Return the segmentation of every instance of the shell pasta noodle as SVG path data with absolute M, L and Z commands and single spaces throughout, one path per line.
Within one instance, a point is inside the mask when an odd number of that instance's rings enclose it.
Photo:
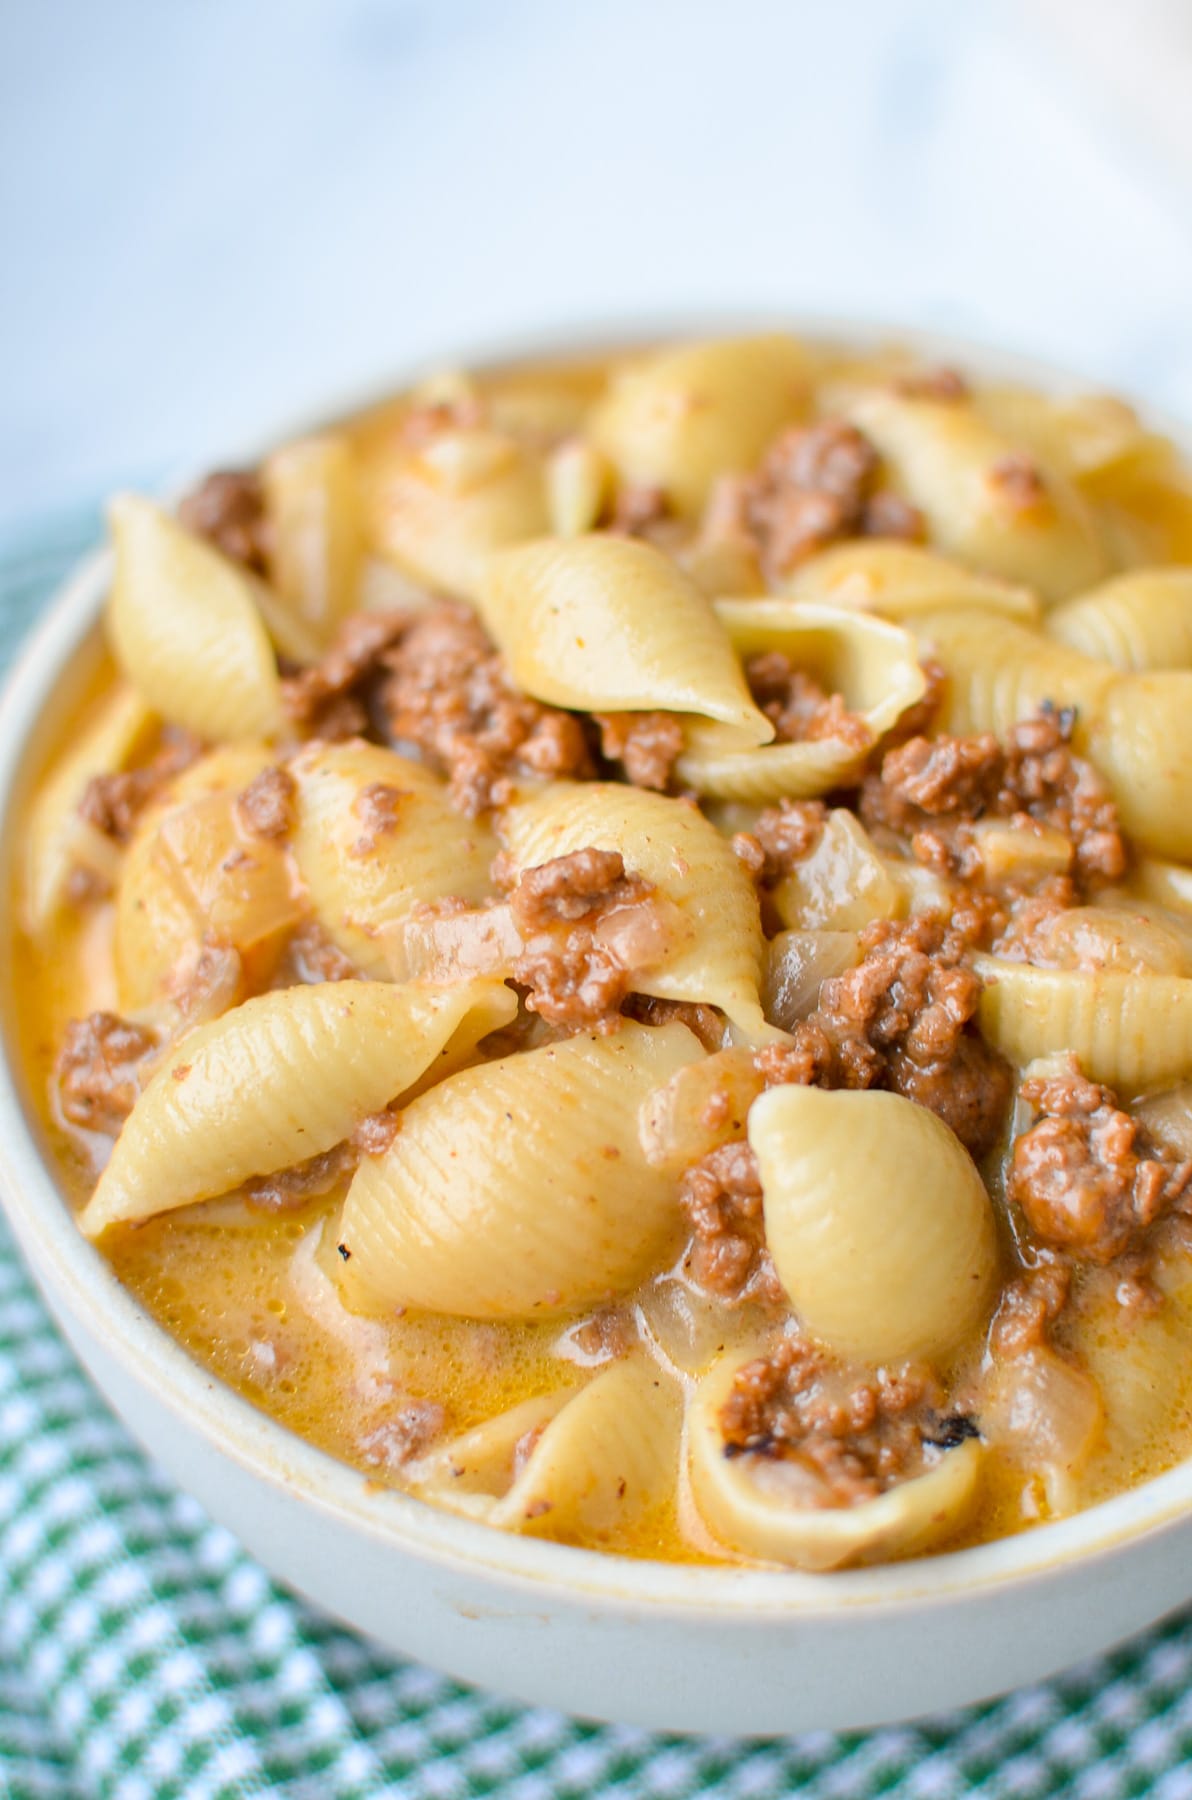
M 985 1544 L 1088 1508 L 1192 1456 L 1192 479 L 1177 450 L 1118 400 L 996 385 L 890 345 L 876 352 L 774 331 L 440 374 L 238 470 L 214 471 L 172 510 L 135 495 L 115 500 L 103 654 L 27 805 L 11 945 L 27 1079 L 77 1224 L 136 1298 L 214 1376 L 367 1479 L 493 1528 L 627 1557 L 830 1572 Z

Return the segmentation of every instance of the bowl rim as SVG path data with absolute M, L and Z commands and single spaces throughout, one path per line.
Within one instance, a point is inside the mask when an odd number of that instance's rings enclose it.
M 974 1547 L 876 1567 L 816 1574 L 768 1566 L 702 1565 L 650 1561 L 506 1533 L 385 1486 L 305 1441 L 209 1372 L 123 1287 L 98 1249 L 83 1237 L 54 1174 L 48 1145 L 22 1090 L 26 1085 L 7 995 L 0 1021 L 0 1197 L 39 1283 L 42 1277 L 31 1244 L 46 1258 L 52 1286 L 74 1320 L 138 1381 L 150 1367 L 157 1396 L 219 1454 L 260 1480 L 284 1488 L 328 1518 L 425 1563 L 540 1598 L 546 1588 L 582 1599 L 589 1610 L 635 1611 L 776 1623 L 959 1601 L 977 1591 L 1008 1588 L 1059 1572 L 1076 1560 L 1089 1566 L 1175 1527 L 1192 1511 L 1192 1459 L 1070 1517 Z M 1019 380 L 1053 394 L 1106 391 L 1064 365 L 964 337 L 859 318 L 742 310 L 711 315 L 676 313 L 522 332 L 436 358 L 423 356 L 395 377 L 362 393 L 330 396 L 211 467 L 239 467 L 278 443 L 384 401 L 434 367 L 477 369 L 691 337 L 773 329 L 863 351 L 894 343 L 933 361 L 954 361 L 986 380 Z M 106 548 L 88 555 L 57 590 L 12 665 L 0 695 L 0 844 L 9 878 L 0 894 L 0 957 L 6 970 L 17 939 L 14 842 L 29 789 L 46 760 L 33 753 L 62 688 L 97 640 L 112 561 Z M 1192 454 L 1192 430 L 1143 402 L 1145 418 Z

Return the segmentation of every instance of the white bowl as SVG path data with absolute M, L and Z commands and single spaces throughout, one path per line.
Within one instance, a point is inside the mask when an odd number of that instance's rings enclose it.
M 862 1728 L 987 1698 L 1102 1650 L 1192 1597 L 1192 1462 L 1071 1519 L 975 1549 L 876 1569 L 821 1576 L 762 1570 L 649 1564 L 499 1533 L 384 1488 L 303 1442 L 208 1374 L 140 1307 L 77 1229 L 57 1187 L 17 1053 L 13 1023 L 11 894 L 0 897 L 0 1181 L 10 1223 L 51 1310 L 101 1392 L 149 1451 L 282 1581 L 382 1644 L 470 1682 L 586 1716 L 672 1730 L 768 1735 L 814 1728 Z M 13 671 L 0 704 L 0 868 L 15 868 L 21 808 L 99 653 L 97 621 L 110 570 L 106 554 L 91 558 L 59 594 Z M 808 333 L 871 344 L 894 335 L 931 357 L 1058 391 L 1089 385 L 1045 366 L 934 336 L 816 323 Z M 597 331 L 549 346 L 579 349 L 611 337 Z M 657 332 L 637 328 L 638 340 L 675 331 L 673 319 Z

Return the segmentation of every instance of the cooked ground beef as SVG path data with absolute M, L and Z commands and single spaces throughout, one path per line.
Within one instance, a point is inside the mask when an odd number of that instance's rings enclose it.
M 745 676 L 756 704 L 775 726 L 776 743 L 838 739 L 860 752 L 867 750 L 874 738 L 860 717 L 848 711 L 840 694 L 828 694 L 814 679 L 796 667 L 782 651 L 772 650 L 752 655 L 745 661 Z
M 140 1065 L 157 1047 L 157 1039 L 150 1031 L 109 1012 L 100 1011 L 67 1024 L 54 1075 L 62 1114 L 70 1123 L 114 1137 L 118 1134 L 139 1093 L 142 1073 Z
M 1040 1242 L 1096 1264 L 1106 1264 L 1135 1247 L 1145 1230 L 1172 1207 L 1186 1209 L 1192 1188 L 1192 1161 L 1179 1161 L 1159 1146 L 1149 1145 L 1137 1122 L 1119 1108 L 1112 1091 L 1083 1077 L 1073 1059 L 1065 1073 L 1038 1076 L 1024 1082 L 1019 1094 L 1039 1115 L 1035 1123 L 1015 1141 L 1007 1183 L 1007 1198 L 1021 1208 L 1031 1232 Z
M 752 538 L 769 579 L 779 581 L 800 562 L 837 539 L 858 534 L 921 538 L 924 523 L 915 509 L 895 495 L 876 492 L 881 465 L 875 449 L 857 428 L 840 419 L 826 419 L 810 426 L 790 428 L 773 441 L 753 475 L 718 485 L 713 497 L 719 532 Z
M 990 1348 L 997 1357 L 1019 1356 L 1049 1343 L 1052 1329 L 1066 1307 L 1071 1287 L 1071 1271 L 1067 1264 L 1044 1251 L 1035 1266 L 1027 1269 L 1003 1288 L 990 1330 Z
M 411 797 L 410 792 L 385 782 L 374 782 L 363 785 L 352 800 L 351 811 L 360 823 L 361 831 L 349 848 L 349 855 L 355 858 L 367 858 L 375 849 L 381 838 L 394 832 L 398 828 L 403 802 Z
M 364 734 L 368 726 L 370 692 L 383 672 L 381 658 L 408 627 L 412 615 L 401 612 L 354 613 L 345 620 L 325 657 L 318 663 L 282 680 L 283 701 L 291 721 L 305 734 L 333 741 Z
M 355 1156 L 351 1145 L 345 1142 L 290 1167 L 254 1178 L 245 1183 L 242 1190 L 245 1202 L 252 1210 L 273 1213 L 300 1208 L 311 1200 L 328 1192 L 348 1175 L 355 1165 Z
M 359 974 L 354 964 L 331 940 L 318 920 L 312 918 L 301 923 L 290 938 L 279 968 L 277 985 L 346 980 Z
M 635 786 L 665 792 L 670 785 L 674 765 L 683 749 L 683 727 L 676 715 L 660 712 L 636 713 L 593 714 L 600 732 L 601 752 L 605 759 L 621 764 L 626 779 Z
M 860 933 L 862 960 L 856 967 L 823 983 L 815 1012 L 796 1026 L 791 1043 L 768 1046 L 757 1054 L 757 1066 L 769 1085 L 790 1082 L 828 1087 L 893 1089 L 938 1114 L 976 1158 L 986 1153 L 997 1139 L 1009 1100 L 1011 1082 L 1008 1066 L 971 1028 L 982 984 L 965 959 L 966 945 L 940 918 L 924 914 L 900 924 L 878 921 Z
M 1037 510 L 1047 497 L 1047 485 L 1039 465 L 1026 453 L 1014 452 L 1004 456 L 992 465 L 988 473 L 989 483 L 998 497 L 1013 514 L 1023 516 Z
M 923 1467 L 925 1445 L 945 1449 L 977 1433 L 970 1419 L 943 1413 L 944 1395 L 932 1372 L 925 1367 L 860 1375 L 837 1366 L 827 1354 L 804 1338 L 785 1336 L 771 1354 L 754 1360 L 739 1371 L 719 1417 L 727 1456 L 753 1454 L 776 1460 L 800 1462 L 825 1490 L 825 1504 L 844 1508 L 875 1497 Z
M 558 779 L 590 777 L 595 773 L 581 720 L 571 713 L 540 704 L 516 689 L 478 620 L 466 607 L 448 601 L 417 617 L 385 657 L 388 674 L 379 696 L 390 742 L 413 746 L 448 776 L 454 803 L 471 817 L 508 798 L 513 774 L 535 775 Z
M 166 726 L 157 753 L 146 766 L 125 771 L 96 775 L 88 783 L 78 807 L 80 816 L 95 828 L 119 843 L 128 842 L 143 810 L 171 780 L 194 762 L 201 753 L 202 745 L 197 736 L 181 728 Z
M 782 880 L 815 846 L 822 832 L 827 809 L 821 800 L 795 801 L 783 799 L 775 807 L 767 808 L 760 814 L 751 831 L 736 834 L 732 841 L 734 850 L 747 869 L 765 885 L 772 886 Z
M 362 1155 L 377 1156 L 384 1154 L 391 1146 L 401 1127 L 401 1112 L 399 1108 L 387 1107 L 362 1119 L 353 1131 L 350 1141 L 353 1148 Z
M 256 471 L 217 471 L 208 476 L 194 492 L 184 498 L 177 509 L 180 522 L 189 530 L 209 541 L 225 555 L 257 574 L 267 575 L 270 555 L 269 530 L 263 485 Z
M 903 397 L 946 402 L 959 402 L 969 398 L 971 391 L 967 380 L 959 370 L 945 365 L 941 365 L 916 371 L 898 378 L 893 383 L 894 391 Z
M 762 1187 L 755 1154 L 746 1142 L 734 1142 L 712 1150 L 684 1173 L 679 1187 L 679 1202 L 689 1221 L 693 1233 L 683 1259 L 684 1270 L 703 1290 L 724 1300 L 735 1301 L 746 1295 L 776 1301 L 782 1294 L 765 1246 L 762 1213 Z
M 423 1454 L 442 1433 L 447 1417 L 445 1407 L 436 1401 L 416 1400 L 405 1402 L 390 1416 L 361 1436 L 357 1447 L 362 1461 L 372 1467 L 396 1472 L 413 1459 Z
M 566 1334 L 570 1343 L 587 1364 L 603 1364 L 625 1355 L 637 1339 L 637 1333 L 632 1314 L 624 1308 L 607 1308 L 573 1328 Z
M 1076 873 L 1085 880 L 1117 880 L 1126 870 L 1126 854 L 1115 805 L 1104 782 L 1089 763 L 1072 752 L 1070 743 L 1076 719 L 1072 710 L 1045 706 L 1036 717 L 1016 723 L 1004 748 L 990 733 L 971 737 L 915 737 L 889 750 L 863 784 L 858 809 L 869 829 L 894 833 L 909 841 L 915 858 L 949 873 L 970 876 L 978 870 L 970 824 L 981 817 L 1028 818 L 1063 833 L 1072 842 Z
M 725 1022 L 723 1016 L 711 1005 L 677 1001 L 639 994 L 629 994 L 622 1008 L 623 1015 L 653 1026 L 660 1026 L 672 1022 L 683 1023 L 709 1052 L 719 1051 L 724 1045 Z
M 669 516 L 669 506 L 664 489 L 658 485 L 642 483 L 626 483 L 618 487 L 607 529 L 617 535 L 632 537 L 647 537 L 651 529 Z
M 510 891 L 510 912 L 524 944 L 512 967 L 513 980 L 527 989 L 526 1006 L 553 1026 L 567 1030 L 615 1030 L 634 973 L 616 953 L 609 927 L 614 915 L 648 902 L 655 890 L 639 877 L 626 875 L 621 853 L 587 848 L 524 872 Z M 500 880 L 504 872 L 500 858 L 493 874 Z
M 289 771 L 279 766 L 271 766 L 261 771 L 239 795 L 235 804 L 237 819 L 243 829 L 252 835 L 271 840 L 279 840 L 287 837 L 292 829 L 296 783 Z

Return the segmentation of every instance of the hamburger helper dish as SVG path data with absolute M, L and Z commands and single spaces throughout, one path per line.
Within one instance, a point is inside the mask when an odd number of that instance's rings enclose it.
M 149 1311 L 203 1363 L 283 1423 L 374 1478 L 499 1527 L 642 1557 L 832 1568 L 983 1542 L 1086 1507 L 1186 1457 L 1192 1436 L 1192 565 L 1192 474 L 1122 403 L 977 384 L 896 351 L 860 355 L 775 334 L 441 377 L 365 415 L 202 484 L 172 515 L 134 496 L 115 501 L 107 663 L 31 804 L 21 890 L 20 996 L 26 1060 L 78 1222 Z

